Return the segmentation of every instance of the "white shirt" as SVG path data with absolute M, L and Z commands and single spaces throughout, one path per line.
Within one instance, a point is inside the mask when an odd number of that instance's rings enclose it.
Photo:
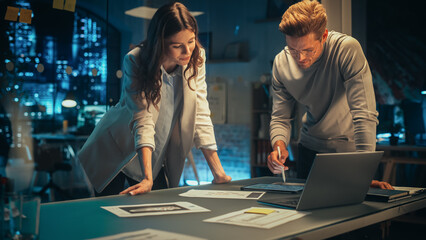
M 183 104 L 182 68 L 180 65 L 170 74 L 161 66 L 163 84 L 161 90 L 161 104 L 159 116 L 155 126 L 155 150 L 152 154 L 152 158 L 164 163 L 165 159 L 164 157 L 167 146 L 171 136 L 172 130 L 178 120 L 181 113 Z M 138 160 L 135 158 L 124 167 L 123 173 L 137 181 L 142 181 L 142 169 Z M 210 145 L 203 145 L 200 147 L 212 150 L 217 150 L 217 144 L 212 144 Z M 154 149 L 153 144 L 141 144 L 142 148 L 147 146 Z

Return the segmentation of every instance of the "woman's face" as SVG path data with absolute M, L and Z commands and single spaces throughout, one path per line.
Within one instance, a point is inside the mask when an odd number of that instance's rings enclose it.
M 171 72 L 175 69 L 177 65 L 183 66 L 188 64 L 191 58 L 193 50 L 194 50 L 196 41 L 194 32 L 190 30 L 186 29 L 179 32 L 166 39 L 165 40 L 165 51 L 162 63 L 163 66 L 167 72 Z

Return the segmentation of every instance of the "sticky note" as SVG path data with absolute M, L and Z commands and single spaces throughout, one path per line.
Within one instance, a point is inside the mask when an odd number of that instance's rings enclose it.
M 17 21 L 18 16 L 19 8 L 8 6 L 7 5 L 7 10 L 5 16 L 5 18 L 3 19 L 10 21 Z
M 19 22 L 30 24 L 31 24 L 32 16 L 32 10 L 29 9 L 25 9 L 21 8 L 20 13 Z
M 71 12 L 75 12 L 76 0 L 66 0 L 65 3 L 65 4 L 63 9 Z
M 263 214 L 267 215 L 276 211 L 272 209 L 257 208 L 253 208 L 251 209 L 250 209 L 244 212 L 247 213 Z
M 52 6 L 53 8 L 63 10 L 64 8 L 64 0 L 53 0 L 53 6 Z

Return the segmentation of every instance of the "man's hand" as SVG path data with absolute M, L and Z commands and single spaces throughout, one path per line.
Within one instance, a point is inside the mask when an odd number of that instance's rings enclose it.
M 370 185 L 370 187 L 384 189 L 394 190 L 394 189 L 389 183 L 385 182 L 377 181 L 378 180 L 373 180 Z
M 277 141 L 274 145 L 274 151 L 271 152 L 268 157 L 267 164 L 268 167 L 273 174 L 279 174 L 283 171 L 281 170 L 284 166 L 285 170 L 288 170 L 288 167 L 283 165 L 288 157 L 289 154 L 283 141 Z M 282 158 L 278 159 L 279 154 L 278 153 L 278 145 L 281 151 L 281 157 Z
M 141 182 L 128 188 L 121 192 L 119 193 L 122 194 L 126 194 L 128 193 L 133 196 L 134 195 L 142 194 L 147 193 L 151 191 L 153 185 L 153 181 L 152 180 L 144 179 Z

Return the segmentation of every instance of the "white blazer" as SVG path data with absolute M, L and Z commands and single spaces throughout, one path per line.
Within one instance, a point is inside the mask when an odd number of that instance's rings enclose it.
M 123 66 L 124 74 L 120 101 L 107 112 L 99 122 L 78 154 L 79 159 L 89 179 L 97 192 L 101 192 L 132 159 L 138 160 L 136 150 L 143 144 L 147 143 L 154 146 L 155 124 L 159 117 L 159 110 L 161 106 L 161 100 L 158 106 L 158 110 L 151 104 L 148 110 L 147 101 L 137 93 L 136 88 L 140 83 L 140 79 L 137 78 L 140 61 L 139 55 L 141 50 L 138 46 L 125 56 Z M 198 68 L 198 75 L 190 81 L 192 88 L 196 91 L 189 89 L 187 80 L 190 75 L 190 69 L 186 75 L 182 72 L 183 87 L 183 107 L 181 115 L 172 130 L 171 138 L 166 150 L 165 165 L 170 187 L 177 187 L 182 173 L 186 156 L 194 145 L 198 148 L 202 146 L 216 144 L 207 97 L 207 86 L 205 80 L 205 64 L 204 49 L 200 53 L 204 60 L 203 65 Z M 152 159 L 152 171 L 154 180 L 162 166 L 162 162 L 157 159 Z M 186 68 L 184 65 L 182 71 Z

